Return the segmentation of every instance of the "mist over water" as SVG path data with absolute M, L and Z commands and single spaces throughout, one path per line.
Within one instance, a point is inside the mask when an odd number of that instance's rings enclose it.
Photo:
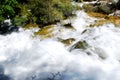
M 33 36 L 33 30 L 21 30 L 20 32 L 7 35 L 6 36 L 0 35 L 0 80 L 4 80 L 2 79 L 9 80 L 120 80 L 120 62 L 119 64 L 120 58 L 120 28 L 116 27 L 112 24 L 106 24 L 102 26 L 92 28 L 88 27 L 84 27 L 86 26 L 93 22 L 94 22 L 95 19 L 89 17 L 82 11 L 77 13 L 77 17 L 72 21 L 72 24 L 76 30 L 75 31 L 67 30 L 69 31 L 64 30 L 60 32 L 56 32 L 60 27 L 56 28 L 54 34 L 57 34 L 53 37 L 48 39 L 44 39 L 38 38 Z M 56 39 L 57 37 L 64 38 L 75 38 L 75 42 L 69 46 L 66 47 L 63 43 Z M 88 45 L 86 49 L 74 49 L 74 48 L 70 51 L 73 45 L 77 43 L 79 41 L 85 41 Z M 85 30 L 86 30 L 83 34 L 81 33 Z M 83 16 L 80 15 L 82 14 Z

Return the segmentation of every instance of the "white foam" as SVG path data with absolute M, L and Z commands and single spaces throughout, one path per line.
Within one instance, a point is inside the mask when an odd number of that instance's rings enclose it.
M 4 66 L 6 76 L 7 75 L 8 75 L 14 79 L 12 80 L 32 80 L 32 78 L 34 78 L 33 80 L 42 80 L 45 78 L 52 78 L 54 73 L 54 75 L 59 72 L 62 75 L 57 77 L 61 77 L 61 80 L 120 80 L 120 63 L 119 65 L 120 57 L 120 28 L 116 27 L 112 24 L 108 24 L 98 27 L 90 28 L 86 27 L 91 21 L 89 23 L 88 18 L 85 13 L 82 17 L 75 18 L 77 19 L 73 21 L 73 25 L 76 29 L 76 31 L 72 32 L 71 30 L 66 32 L 65 30 L 64 30 L 58 34 L 56 34 L 56 37 L 63 37 L 64 35 L 64 38 L 72 35 L 72 37 L 76 39 L 76 42 L 80 40 L 85 40 L 88 44 L 90 47 L 86 49 L 75 49 L 70 52 L 64 45 L 55 39 L 54 40 L 55 37 L 48 39 L 41 40 L 40 38 L 33 37 L 33 30 L 22 30 L 18 33 L 13 33 L 9 35 L 4 36 L 0 35 L 0 64 Z M 82 34 L 80 33 L 85 29 L 87 29 L 87 31 Z M 103 60 L 102 56 L 103 57 L 105 58 Z M 92 20 L 92 18 L 89 19 Z M 90 55 L 87 54 L 90 53 Z M 82 14 L 77 14 L 80 15 Z

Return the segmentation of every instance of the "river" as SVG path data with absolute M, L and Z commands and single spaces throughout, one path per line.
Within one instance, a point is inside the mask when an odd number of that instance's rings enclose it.
M 35 37 L 33 33 L 33 32 L 37 30 L 38 29 L 32 29 L 26 30 L 22 29 L 21 28 L 19 32 L 14 32 L 5 36 L 4 35 L 0 35 L 0 76 L 4 77 L 8 77 L 5 79 L 0 79 L 1 80 L 120 80 L 120 50 L 119 52 L 120 46 L 120 28 L 112 24 L 113 23 L 103 25 L 98 27 L 88 27 L 90 23 L 93 23 L 96 18 L 92 18 L 87 15 L 84 11 L 78 11 L 76 12 L 77 16 L 73 19 L 71 19 L 72 23 L 73 26 L 75 30 L 67 29 L 65 28 L 59 24 L 55 25 L 58 27 L 55 27 L 53 32 L 54 36 L 50 38 L 44 39 L 40 37 Z M 79 41 L 84 41 L 89 45 L 84 49 L 75 49 L 69 50 Z M 59 38 L 63 39 L 74 38 L 75 40 L 74 42 L 67 46 L 66 46 L 57 39 Z

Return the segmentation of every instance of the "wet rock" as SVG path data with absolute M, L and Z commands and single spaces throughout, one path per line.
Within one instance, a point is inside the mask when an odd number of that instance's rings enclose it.
M 4 35 L 5 34 L 9 34 L 13 32 L 16 32 L 20 29 L 16 26 L 11 25 L 10 26 L 8 22 L 4 22 L 4 23 L 0 25 L 0 34 Z
M 71 23 L 67 23 L 67 24 L 62 25 L 67 28 L 73 28 L 72 24 Z
M 104 1 L 97 1 L 96 3 L 90 4 L 85 4 L 83 5 L 83 9 L 87 12 L 97 12 L 105 14 L 109 14 L 115 11 L 115 7 L 113 7 L 113 4 L 109 4 L 108 2 Z
M 95 10 L 96 8 L 91 4 L 83 4 L 83 6 L 82 6 L 86 13 L 87 12 L 93 12 L 97 10 Z
M 54 37 L 53 32 L 55 26 L 53 25 L 49 25 L 47 26 L 46 26 L 42 28 L 38 31 L 33 34 L 37 36 L 42 36 L 40 37 L 44 39 L 45 38 L 51 38 L 53 35 Z
M 68 45 L 69 45 L 75 41 L 75 39 L 73 38 L 64 39 L 58 38 L 58 40 L 67 46 Z
M 86 49 L 90 46 L 88 44 L 84 39 L 83 41 L 79 41 L 71 47 L 70 51 L 74 50 L 75 49 Z
M 87 32 L 87 29 L 86 29 L 84 30 L 83 30 L 81 34 L 85 34 L 83 33 Z
M 120 16 L 120 10 L 116 10 L 113 14 L 115 16 Z
M 98 6 L 98 12 L 105 13 L 105 14 L 109 14 L 113 12 L 110 7 L 111 6 L 109 6 L 106 4 L 100 4 L 102 5 Z
M 11 79 L 10 78 L 10 77 L 3 74 L 0 74 L 0 80 L 13 80 Z
M 0 80 L 12 80 L 10 77 L 4 74 L 4 67 L 0 65 Z
M 87 13 L 90 17 L 101 18 L 106 18 L 108 15 L 96 12 L 87 12 Z
M 27 29 L 34 28 L 38 28 L 40 26 L 35 23 L 30 23 L 23 26 L 23 28 Z
M 116 5 L 117 9 L 120 10 L 120 0 L 119 0 Z

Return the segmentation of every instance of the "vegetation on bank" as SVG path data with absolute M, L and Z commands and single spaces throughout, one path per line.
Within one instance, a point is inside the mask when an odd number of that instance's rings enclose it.
M 34 23 L 38 24 L 41 28 L 41 26 L 45 26 L 49 24 L 55 23 L 61 20 L 73 15 L 72 13 L 75 9 L 75 6 L 70 3 L 73 1 L 69 0 L 2 0 L 4 1 L 0 2 L 0 23 L 2 23 L 5 19 L 9 18 L 13 21 L 14 25 L 21 26 L 26 25 L 24 24 Z
M 26 26 L 24 27 L 28 28 L 32 26 L 36 26 L 41 27 L 50 25 L 60 21 L 60 20 L 65 19 L 69 17 L 74 15 L 73 13 L 77 8 L 78 10 L 78 6 L 72 5 L 71 1 L 72 3 L 73 1 L 77 2 L 92 1 L 96 1 L 94 0 L 4 0 L 0 2 L 0 23 L 2 24 L 4 20 L 10 18 L 12 21 L 13 25 L 18 26 Z M 105 18 L 109 16 L 107 15 L 113 12 L 117 9 L 119 9 L 120 1 L 120 0 L 117 2 L 119 3 L 108 4 L 108 2 L 106 3 L 102 3 L 98 2 L 94 4 L 83 4 L 82 9 L 87 12 L 90 16 L 94 15 L 94 17 L 102 17 L 104 16 Z M 71 23 L 63 26 L 67 27 L 65 26 L 70 26 L 71 28 Z M 110 19 L 112 18 L 108 19 L 113 22 L 117 22 Z M 108 22 L 110 21 L 105 21 Z M 108 1 L 110 0 L 106 0 Z M 101 25 L 101 22 L 100 23 Z

